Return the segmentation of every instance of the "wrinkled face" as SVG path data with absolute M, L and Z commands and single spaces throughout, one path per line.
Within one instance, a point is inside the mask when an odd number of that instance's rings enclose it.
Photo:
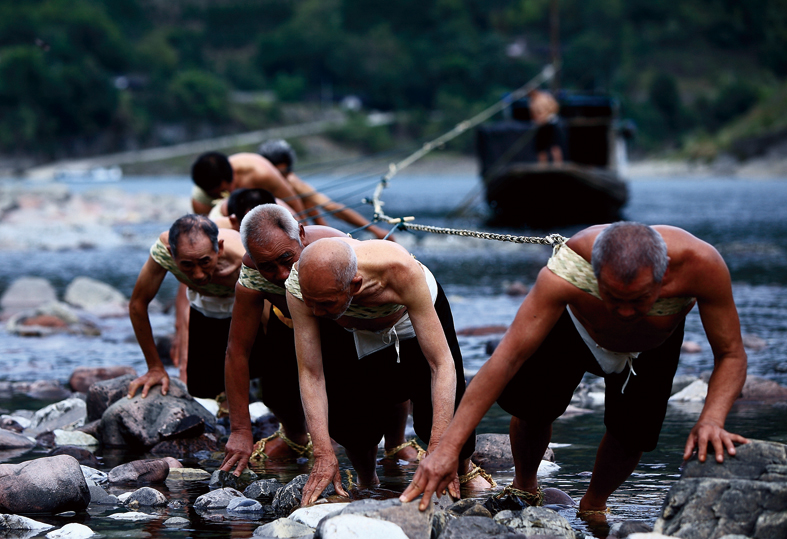
M 606 268 L 602 268 L 598 282 L 600 295 L 608 310 L 621 320 L 629 322 L 643 319 L 651 309 L 658 298 L 661 290 L 661 283 L 654 282 L 652 268 L 646 267 L 640 269 L 635 279 L 630 283 L 626 284 L 619 280 Z
M 304 286 L 304 281 L 301 279 L 301 290 L 304 302 L 308 308 L 312 311 L 315 316 L 336 320 L 340 318 L 347 310 L 352 300 L 352 295 L 349 288 L 340 288 L 332 278 L 329 282 L 320 284 L 309 281 Z
M 204 285 L 210 283 L 216 269 L 218 263 L 219 255 L 214 249 L 210 239 L 204 234 L 200 234 L 192 237 L 184 236 L 180 236 L 177 251 L 177 257 L 175 261 L 179 269 L 196 285 Z
M 249 254 L 262 276 L 272 283 L 282 287 L 289 275 L 294 263 L 298 261 L 303 248 L 299 241 L 290 238 L 282 231 L 277 231 L 272 237 L 271 241 L 264 245 L 249 243 Z

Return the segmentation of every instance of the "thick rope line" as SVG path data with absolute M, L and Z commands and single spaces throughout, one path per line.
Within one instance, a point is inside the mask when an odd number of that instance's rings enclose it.
M 398 227 L 404 229 L 447 235 L 454 235 L 464 237 L 472 237 L 482 239 L 501 241 L 523 244 L 555 245 L 563 243 L 569 239 L 558 234 L 552 234 L 542 237 L 517 236 L 508 234 L 501 234 L 460 229 L 456 229 L 440 227 L 404 222 L 399 222 Z

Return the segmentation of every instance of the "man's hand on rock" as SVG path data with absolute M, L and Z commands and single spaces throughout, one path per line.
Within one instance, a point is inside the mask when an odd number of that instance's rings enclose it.
M 724 453 L 725 449 L 730 456 L 734 456 L 736 452 L 734 443 L 747 444 L 749 440 L 737 434 L 729 433 L 721 426 L 715 423 L 708 421 L 699 421 L 693 428 L 690 433 L 685 447 L 683 456 L 684 460 L 688 460 L 691 456 L 696 446 L 697 450 L 697 457 L 700 462 L 705 462 L 707 455 L 709 443 L 713 446 L 717 462 L 722 463 L 724 460 Z
M 140 387 L 142 388 L 141 397 L 145 398 L 148 394 L 151 387 L 160 384 L 162 396 L 168 393 L 170 382 L 168 374 L 163 367 L 149 369 L 147 373 L 137 378 L 130 383 L 127 397 L 132 398 Z
M 231 433 L 225 447 L 225 457 L 220 468 L 221 471 L 230 472 L 233 467 L 235 468 L 233 474 L 238 478 L 248 465 L 249 460 L 253 447 L 253 437 L 251 431 L 247 430 L 239 430 Z
M 306 506 L 315 502 L 329 484 L 333 483 L 335 489 L 338 494 L 347 497 L 348 495 L 342 485 L 338 461 L 333 453 L 332 455 L 320 457 L 315 454 L 315 461 L 308 480 L 302 491 L 302 500 L 301 505 Z
M 457 474 L 458 456 L 450 454 L 443 448 L 438 448 L 421 461 L 411 483 L 399 498 L 403 502 L 410 502 L 420 494 L 424 493 L 419 506 L 420 511 L 426 510 L 429 506 L 433 494 L 441 495 L 449 487 L 449 493 L 457 499 L 459 495 L 459 487 Z M 455 493 L 450 491 L 454 489 Z

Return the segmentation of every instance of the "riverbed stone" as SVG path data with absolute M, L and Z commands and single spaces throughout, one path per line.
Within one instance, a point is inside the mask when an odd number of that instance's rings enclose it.
M 190 521 L 188 519 L 181 517 L 171 517 L 163 522 L 164 526 L 171 528 L 179 528 L 186 527 L 190 525 Z
M 185 384 L 179 380 L 173 378 L 170 382 L 170 390 L 167 395 L 161 395 L 161 386 L 152 387 L 146 398 L 142 398 L 140 391 L 132 398 L 121 398 L 106 409 L 101 418 L 102 442 L 107 446 L 130 446 L 151 448 L 162 441 L 173 424 L 190 415 L 199 415 L 207 423 L 214 425 L 216 420 L 188 394 Z
M 90 498 L 90 505 L 110 505 L 115 506 L 120 504 L 119 500 L 116 496 L 108 494 L 104 488 L 95 484 L 89 484 Z
M 170 470 L 168 463 L 161 459 L 150 459 L 148 460 L 140 460 L 134 461 L 120 465 L 110 470 L 108 477 L 110 483 L 131 483 L 135 482 L 158 483 L 163 482 L 166 480 Z
M 488 518 L 493 517 L 489 510 L 482 505 L 482 502 L 476 499 L 469 498 L 459 500 L 447 508 L 446 510 L 458 516 L 484 516 Z
M 73 306 L 87 311 L 98 316 L 128 316 L 128 302 L 123 293 L 106 283 L 86 276 L 78 276 L 72 280 L 66 288 L 63 299 L 67 303 Z
M 135 502 L 140 506 L 149 506 L 154 507 L 167 505 L 167 499 L 162 493 L 157 490 L 150 487 L 143 487 L 131 493 L 132 494 L 123 502 L 130 507 Z
M 321 521 L 314 535 L 315 539 L 365 539 L 371 537 L 378 539 L 408 539 L 408 537 L 400 527 L 393 523 L 356 514 L 340 514 Z M 428 535 L 418 537 L 428 537 Z
M 35 412 L 31 419 L 31 423 L 29 427 L 25 429 L 24 434 L 32 436 L 57 429 L 72 429 L 83 425 L 87 416 L 86 404 L 84 400 L 77 398 L 70 398 L 47 406 Z
M 7 317 L 20 312 L 32 309 L 57 300 L 57 294 L 53 285 L 46 279 L 39 277 L 20 277 L 12 282 L 5 291 L 0 299 L 0 308 L 2 308 L 2 316 Z
M 435 510 L 432 520 L 432 528 L 431 537 L 435 538 L 439 538 L 450 522 L 458 517 L 456 515 L 445 510 Z
M 94 382 L 88 387 L 86 403 L 87 407 L 87 421 L 91 421 L 100 420 L 107 408 L 114 403 L 127 395 L 129 383 L 136 378 L 136 374 L 128 374 L 102 381 Z
M 194 508 L 204 510 L 225 509 L 233 498 L 244 498 L 243 494 L 235 489 L 231 488 L 220 488 L 207 493 L 198 497 L 194 503 Z
M 78 313 L 66 303 L 54 301 L 29 310 L 18 312 L 9 318 L 5 328 L 8 332 L 27 337 L 41 337 L 64 332 L 77 335 L 92 336 L 99 336 L 101 332 L 98 323 L 86 313 Z
M 546 535 L 569 539 L 575 539 L 575 534 L 568 520 L 555 511 L 544 507 L 527 507 L 519 511 L 508 510 L 500 512 L 494 516 L 494 521 L 513 529 L 518 533 L 528 536 Z
M 28 437 L 9 430 L 0 429 L 0 450 L 19 449 L 28 449 L 36 446 L 36 442 Z
M 300 506 L 302 498 L 302 490 L 308 480 L 308 474 L 303 474 L 296 477 L 282 488 L 277 491 L 273 499 L 272 504 L 273 509 L 278 516 L 284 517 L 288 516 L 291 512 Z M 332 484 L 326 487 L 322 494 L 322 497 L 328 497 L 336 494 L 335 490 Z
M 323 503 L 305 507 L 298 508 L 287 517 L 288 518 L 315 529 L 319 523 L 324 517 L 340 513 L 350 503 Z
M 226 508 L 227 512 L 242 513 L 259 513 L 263 511 L 263 506 L 258 501 L 243 497 L 241 498 L 231 498 Z
M 150 514 L 138 511 L 130 511 L 123 513 L 115 513 L 108 516 L 110 518 L 120 521 L 136 522 L 145 521 L 155 520 L 159 518 L 159 515 Z
M 98 367 L 80 366 L 73 371 L 69 379 L 68 385 L 73 391 L 81 393 L 87 393 L 92 385 L 98 382 L 114 379 L 126 375 L 133 375 L 136 379 L 137 373 L 133 367 L 127 366 L 120 366 Z
M 80 465 L 95 468 L 99 466 L 100 464 L 97 458 L 90 450 L 83 446 L 69 445 L 62 445 L 50 451 L 46 456 L 69 455 L 77 459 Z
M 624 539 L 634 534 L 650 533 L 654 530 L 647 522 L 638 520 L 632 520 L 615 523 L 610 527 L 610 536 L 620 539 Z
M 204 470 L 196 468 L 182 468 L 170 468 L 166 481 L 203 481 L 211 478 L 211 474 Z
M 747 375 L 747 379 L 741 392 L 740 399 L 751 401 L 771 402 L 778 401 L 787 401 L 787 387 L 781 386 L 776 382 L 762 377 L 751 375 Z
M 439 539 L 475 539 L 492 536 L 492 537 L 501 536 L 515 533 L 512 529 L 500 523 L 485 517 L 471 516 L 451 520 L 441 534 Z
M 476 448 L 471 460 L 485 470 L 500 470 L 513 468 L 514 464 L 509 435 L 505 434 L 485 433 L 476 435 Z M 555 458 L 553 450 L 548 447 L 542 460 L 554 462 Z
M 679 481 L 672 486 L 662 508 L 662 513 L 654 527 L 654 532 L 693 539 L 708 539 L 737 534 L 760 539 L 774 539 L 787 537 L 787 446 L 781 443 L 753 440 L 748 444 L 737 446 L 735 457 L 726 456 L 722 464 L 709 457 L 705 463 L 700 463 L 694 456 L 687 464 Z
M 21 433 L 25 428 L 16 418 L 6 415 L 0 416 L 0 430 L 6 430 L 11 431 L 17 433 Z M 27 422 L 29 426 L 29 419 Z
M 47 530 L 51 530 L 54 526 L 47 524 L 25 517 L 18 515 L 0 514 L 0 530 L 15 530 L 34 531 L 41 532 Z
M 94 437 L 86 433 L 80 431 L 72 430 L 55 429 L 53 433 L 55 437 L 54 440 L 55 446 L 71 446 L 92 447 L 96 447 L 99 445 L 99 441 Z
M 310 536 L 314 533 L 314 529 L 303 524 L 287 518 L 280 518 L 256 528 L 253 534 L 256 537 L 265 537 L 285 539 L 296 538 Z
M 244 496 L 250 498 L 255 499 L 263 504 L 267 504 L 271 503 L 277 491 L 285 486 L 277 480 L 273 479 L 264 479 L 255 481 L 248 486 L 243 492 Z
M 80 511 L 88 506 L 90 499 L 89 489 L 79 464 L 73 457 L 65 455 L 45 457 L 17 464 L 0 464 L 0 512 L 15 513 L 56 513 L 72 510 Z
M 83 475 L 88 483 L 92 483 L 98 485 L 107 484 L 109 481 L 107 473 L 85 465 L 80 465 Z
M 46 539 L 85 539 L 96 534 L 90 527 L 77 523 L 68 523 L 61 528 L 50 532 L 46 534 Z
M 195 438 L 167 440 L 158 443 L 150 449 L 150 453 L 154 455 L 167 455 L 182 458 L 194 457 L 197 453 L 204 452 L 213 453 L 221 450 L 221 446 L 218 439 L 214 433 L 205 433 Z
M 419 501 L 404 503 L 397 498 L 392 499 L 382 500 L 365 499 L 352 502 L 341 511 L 340 515 L 357 515 L 387 521 L 397 525 L 404 532 L 406 536 L 412 539 L 429 536 L 431 529 L 431 521 L 435 508 L 430 504 L 424 512 L 419 510 Z
M 674 394 L 669 398 L 669 402 L 675 403 L 676 402 L 704 402 L 708 391 L 708 384 L 699 378 L 678 392 Z

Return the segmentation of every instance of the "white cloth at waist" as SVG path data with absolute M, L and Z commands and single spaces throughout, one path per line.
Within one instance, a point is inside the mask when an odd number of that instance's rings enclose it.
M 232 310 L 234 302 L 234 296 L 219 297 L 203 295 L 198 292 L 191 289 L 187 288 L 186 294 L 191 306 L 205 316 L 209 318 L 222 319 L 232 317 Z
M 397 364 L 399 360 L 399 342 L 416 336 L 409 314 L 406 312 L 392 327 L 376 331 L 347 328 L 347 331 L 353 331 L 357 354 L 359 359 L 392 345 L 396 346 L 397 358 Z M 421 264 L 430 293 L 433 305 L 436 300 L 437 294 L 437 283 L 433 275 L 427 267 Z
M 630 352 L 624 353 L 611 351 L 604 348 L 597 344 L 592 338 L 586 329 L 575 316 L 570 307 L 566 308 L 579 334 L 593 355 L 604 372 L 609 374 L 622 372 L 627 364 L 629 367 L 629 374 L 620 392 L 623 393 L 631 375 L 637 375 L 633 368 L 633 359 L 637 358 L 641 352 Z

